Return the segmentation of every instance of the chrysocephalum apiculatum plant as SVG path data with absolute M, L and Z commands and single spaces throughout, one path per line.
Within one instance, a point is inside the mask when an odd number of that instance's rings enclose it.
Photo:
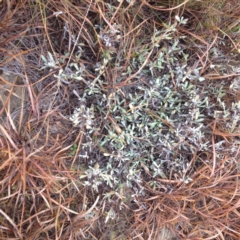
M 132 197 L 144 195 L 143 181 L 147 181 L 152 188 L 159 188 L 156 178 L 180 180 L 186 184 L 192 181 L 191 176 L 194 170 L 194 165 L 189 166 L 193 156 L 212 149 L 211 137 L 206 119 L 222 117 L 223 121 L 232 132 L 236 131 L 239 122 L 240 110 L 240 102 L 233 102 L 231 107 L 225 105 L 223 98 L 227 91 L 223 81 L 222 86 L 214 83 L 206 84 L 206 80 L 201 76 L 199 66 L 190 65 L 189 56 L 185 51 L 183 41 L 184 37 L 174 33 L 180 24 L 186 24 L 187 19 L 176 16 L 174 23 L 164 24 L 164 29 L 154 29 L 149 44 L 138 48 L 131 56 L 131 61 L 126 71 L 120 75 L 121 81 L 131 78 L 127 85 L 121 85 L 120 80 L 116 79 L 116 85 L 109 89 L 109 83 L 105 77 L 109 67 L 121 67 L 111 49 L 118 47 L 122 36 L 121 25 L 115 25 L 106 32 L 102 30 L 101 26 L 96 26 L 101 40 L 106 49 L 103 49 L 101 60 L 95 67 L 95 80 L 88 81 L 84 74 L 84 64 L 80 64 L 82 54 L 84 54 L 84 44 L 77 42 L 75 36 L 70 37 L 78 49 L 73 57 L 62 69 L 58 67 L 66 61 L 59 57 L 56 61 L 50 52 L 47 59 L 43 56 L 44 68 L 59 69 L 58 73 L 54 75 L 59 84 L 68 84 L 69 80 L 83 81 L 85 87 L 83 91 L 73 91 L 79 100 L 79 105 L 69 118 L 84 136 L 79 156 L 80 161 L 87 162 L 88 166 L 84 175 L 79 176 L 82 180 L 84 185 L 90 187 L 98 192 L 102 189 L 108 198 L 114 191 L 120 199 L 125 199 L 121 194 L 125 188 L 132 192 Z M 216 151 L 220 154 L 225 141 L 216 142 Z M 230 87 L 233 92 L 240 87 L 236 80 Z M 233 147 L 232 152 L 238 151 Z M 234 121 L 229 121 L 230 116 Z

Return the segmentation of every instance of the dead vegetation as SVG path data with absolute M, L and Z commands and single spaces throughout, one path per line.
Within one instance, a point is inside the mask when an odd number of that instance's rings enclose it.
M 110 1 L 86 0 L 82 1 L 54 0 L 23 0 L 19 1 L 3 0 L 0 4 L 0 108 L 0 239 L 144 239 L 240 239 L 240 189 L 239 185 L 240 159 L 239 129 L 240 117 L 240 65 L 239 61 L 240 45 L 240 6 L 237 0 L 175 1 L 160 0 L 154 1 Z M 146 159 L 136 171 L 141 171 L 141 182 L 127 186 L 123 170 L 113 186 L 101 182 L 97 192 L 93 187 L 95 183 L 91 178 L 90 186 L 86 184 L 90 168 L 100 173 L 107 162 L 111 149 L 116 149 L 109 143 L 101 145 L 108 135 L 106 126 L 119 138 L 125 130 L 118 119 L 119 116 L 111 117 L 109 108 L 94 109 L 93 124 L 95 128 L 91 136 L 86 134 L 91 123 L 87 122 L 75 128 L 70 118 L 78 107 L 81 96 L 91 88 L 91 83 L 100 80 L 97 95 L 90 95 L 84 111 L 90 109 L 93 102 L 97 107 L 104 94 L 108 97 L 106 101 L 117 101 L 116 95 L 127 99 L 121 106 L 127 106 L 127 113 L 141 107 L 129 105 L 128 94 L 136 90 L 135 86 L 151 86 L 152 82 L 161 72 L 160 67 L 153 68 L 152 76 L 148 67 L 155 62 L 161 52 L 166 51 L 166 68 L 170 72 L 169 90 L 184 93 L 178 84 L 174 65 L 168 51 L 164 50 L 172 47 L 167 38 L 171 31 L 171 36 L 183 50 L 187 66 L 186 71 L 194 73 L 202 82 L 196 84 L 195 102 L 208 96 L 209 105 L 216 104 L 208 109 L 200 107 L 203 119 L 204 141 L 209 142 L 206 148 L 196 147 L 192 141 L 194 134 L 184 135 L 183 141 L 193 152 L 177 151 L 175 158 L 181 153 L 184 157 L 180 165 L 187 168 L 163 166 L 170 169 L 162 174 L 154 175 Z M 168 118 L 157 116 L 153 109 L 144 109 L 144 115 L 162 123 L 163 134 L 176 134 L 175 123 Z M 63 69 L 63 74 L 71 63 L 77 63 L 81 68 L 76 76 L 71 68 L 68 73 L 70 77 L 61 78 L 58 70 Z M 50 52 L 54 62 L 51 68 L 44 63 L 42 56 L 48 57 Z M 186 24 L 176 25 L 176 30 L 170 30 L 172 25 L 187 18 Z M 84 148 L 88 141 L 88 136 L 93 138 L 92 149 Z M 127 169 L 128 163 L 121 165 L 113 165 L 115 169 Z M 184 57 L 179 55 L 178 60 L 180 64 Z M 133 59 L 136 59 L 138 65 L 134 65 Z M 153 35 L 156 28 L 160 32 Z

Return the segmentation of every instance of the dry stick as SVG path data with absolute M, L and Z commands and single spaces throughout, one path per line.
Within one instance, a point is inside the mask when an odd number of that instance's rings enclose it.
M 55 58 L 56 57 L 54 51 L 53 52 L 54 47 L 52 45 L 51 40 L 48 33 L 47 28 L 46 16 L 44 16 L 43 10 L 41 5 L 45 6 L 46 5 L 39 0 L 37 2 L 39 6 L 40 13 L 42 18 L 43 26 L 44 30 L 45 30 L 48 41 L 48 43 L 49 43 L 53 53 L 54 53 Z M 45 38 L 44 39 L 45 41 Z
M 76 139 L 79 139 L 77 148 L 76 153 L 72 162 L 71 167 L 72 169 L 73 167 L 75 162 L 78 156 L 77 152 L 78 153 L 79 153 L 81 149 L 81 147 L 83 136 L 84 135 L 82 131 L 80 131 Z
M 230 204 L 234 199 L 235 197 L 238 198 L 237 193 L 238 195 L 239 187 L 239 177 L 236 177 L 236 181 L 235 188 L 233 195 L 230 200 L 226 203 L 225 202 L 225 206 L 230 205 Z
M 1 201 L 11 199 L 12 197 L 16 197 L 14 196 L 18 194 L 18 192 L 14 192 L 16 193 L 13 193 L 9 195 L 7 195 L 7 196 L 0 199 Z
M 137 29 L 147 21 L 151 18 L 148 18 L 146 19 L 134 28 L 128 32 L 124 35 L 123 34 L 123 38 L 124 38 Z M 131 40 L 134 41 L 134 39 Z
M 26 167 L 27 155 L 26 150 L 26 146 L 24 143 L 22 150 L 23 153 L 22 154 L 23 159 L 22 160 L 22 167 L 21 176 L 23 184 L 23 195 L 25 198 L 26 186 Z
M 187 167 L 185 172 L 184 173 L 182 178 L 184 179 L 186 175 L 192 166 L 193 163 L 196 159 L 197 154 L 197 150 L 196 149 L 195 153 L 194 153 L 192 158 L 188 166 Z
M 157 180 L 164 183 L 170 183 L 168 184 L 173 183 L 181 184 L 183 182 L 179 180 L 170 180 L 158 178 Z
M 116 88 L 120 88 L 129 81 L 138 75 L 141 71 L 146 65 L 147 64 L 150 57 L 154 49 L 154 47 L 152 47 L 152 49 L 147 56 L 144 62 L 141 66 L 137 72 L 127 78 L 127 79 L 120 83 L 114 86 Z M 168 31 L 166 31 L 159 39 L 155 44 L 154 42 L 154 45 L 158 44 L 160 41 L 164 39 L 165 35 L 167 35 Z
M 235 231 L 235 230 L 225 225 L 220 222 L 218 223 L 223 226 L 225 228 L 231 232 L 235 233 L 235 235 L 236 233 L 239 238 L 239 231 Z M 237 202 L 237 206 L 233 206 L 236 208 L 239 206 L 240 200 Z M 211 239 L 213 239 L 212 237 Z M 224 239 L 223 237 L 222 239 Z
M 192 36 L 197 39 L 203 43 L 207 46 L 209 46 L 209 43 L 207 42 L 202 38 L 198 36 L 193 33 L 182 27 L 179 28 L 179 29 L 184 32 Z
M 7 60 L 0 64 L 0 66 L 5 65 L 13 60 L 13 59 L 17 59 L 17 57 L 30 53 L 30 52 L 35 50 L 39 48 L 38 47 L 30 49 L 23 51 L 18 52 L 20 53 L 14 54 L 11 52 L 5 50 L 7 49 L 1 48 L 0 47 L 0 52 L 1 50 L 4 54 L 6 51 L 6 54 L 10 55 L 14 55 L 13 56 L 7 59 Z M 19 86 L 20 85 L 16 85 L 6 81 L 7 80 L 2 80 L 7 84 L 15 86 Z M 1 80 L 3 79 L 0 76 Z
M 231 137 L 240 136 L 240 133 L 228 133 L 222 132 L 216 129 L 213 129 L 212 133 L 210 130 L 209 133 L 210 133 L 214 135 L 222 136 L 223 137 Z M 209 131 L 205 131 L 207 132 Z
M 7 99 L 6 101 L 3 105 L 3 107 L 0 113 L 1 116 L 2 112 L 6 106 L 7 103 L 8 107 L 7 105 L 8 109 L 6 110 L 6 114 L 10 123 L 11 126 L 16 134 L 18 135 L 18 133 L 13 121 L 11 116 L 10 113 L 11 111 L 10 110 L 11 100 L 10 102 L 11 97 L 13 94 L 13 90 L 14 88 L 12 87 L 9 94 Z
M 5 160 L 3 164 L 1 164 L 0 169 L 0 171 L 4 169 L 6 166 L 11 165 L 11 164 L 13 161 L 14 157 L 18 155 L 22 150 L 21 148 L 20 150 L 18 150 L 15 154 L 11 156 L 7 159 Z M 1 184 L 1 180 L 0 182 Z
M 8 110 L 6 112 L 7 116 L 11 126 L 12 126 L 13 129 L 17 136 L 18 134 L 18 132 L 13 120 L 11 116 L 11 108 L 10 110 L 11 101 L 9 101 L 8 108 Z M 13 91 L 14 87 L 12 87 L 11 90 L 10 95 L 9 93 L 10 97 L 13 95 Z
M 99 11 L 101 15 L 107 24 L 112 30 L 113 32 L 117 31 L 113 28 L 115 27 L 112 27 L 112 25 L 110 23 L 105 17 L 101 9 L 102 8 L 98 8 Z
M 84 18 L 80 29 L 77 37 L 72 50 L 70 54 L 69 59 L 66 66 L 67 68 L 69 64 L 71 59 L 72 59 L 72 56 L 77 44 L 83 28 L 85 22 L 88 14 L 90 10 L 90 8 L 92 4 L 92 0 L 91 1 L 87 10 L 86 14 Z
M 12 88 L 9 94 L 8 95 L 8 96 L 4 103 L 3 102 L 1 95 L 0 97 L 3 104 L 2 108 L 0 112 L 0 117 L 4 111 L 4 109 L 5 109 L 7 104 L 9 103 L 7 102 L 10 102 L 12 91 L 13 93 L 13 88 Z M 1 76 L 0 79 L 2 80 Z
M 237 50 L 237 51 L 240 55 L 240 49 L 238 49 L 238 48 L 230 36 L 218 27 L 216 27 L 221 33 L 227 36 L 232 43 L 234 47 L 233 49 Z
M 24 107 L 25 93 L 25 89 L 22 89 L 22 97 L 21 106 L 19 118 L 18 125 L 18 134 L 20 134 L 23 123 L 24 115 Z
M 177 9 L 181 7 L 181 6 L 186 4 L 189 0 L 187 0 L 175 7 L 169 8 L 164 8 L 164 6 L 156 6 L 158 7 L 154 6 L 153 6 L 146 2 L 146 0 L 144 0 L 143 3 L 149 7 L 153 9 L 162 11 L 171 10 Z
M 183 28 L 180 28 L 181 31 L 185 32 L 190 35 L 197 39 L 203 43 L 207 46 L 207 49 L 205 53 L 200 57 L 199 57 L 200 59 L 194 64 L 193 68 L 197 67 L 198 63 L 200 62 L 203 64 L 201 65 L 205 65 L 202 63 L 202 59 L 203 59 L 205 55 L 207 55 L 210 49 L 216 41 L 217 37 L 217 34 L 211 44 L 209 46 L 209 43 L 205 41 L 205 40 L 198 36 Z M 207 59 L 206 60 L 207 62 Z M 206 66 L 206 63 L 205 64 Z
M 174 90 L 177 91 L 177 88 L 176 83 L 174 79 L 174 75 L 171 65 L 169 58 L 168 49 L 168 47 L 166 43 L 164 43 L 164 44 L 166 48 L 167 49 L 166 54 L 167 65 L 170 71 L 170 75 L 174 86 Z
M 236 74 L 231 74 L 222 76 L 218 76 L 214 77 L 213 74 L 207 74 L 203 76 L 205 78 L 211 80 L 217 80 L 231 77 L 240 76 L 240 73 Z
M 218 36 L 217 34 L 214 39 L 210 45 L 207 45 L 208 47 L 206 51 L 201 57 L 198 62 L 201 61 L 202 61 L 203 58 L 207 55 L 208 55 L 209 51 L 212 47 L 216 41 Z M 205 63 L 203 67 L 207 66 L 206 65 L 207 59 L 207 56 L 205 62 Z
M 98 195 L 94 203 L 91 207 L 90 209 L 89 209 L 85 212 L 81 212 L 77 214 L 78 215 L 73 218 L 73 222 L 75 222 L 81 219 L 82 218 L 86 217 L 91 211 L 92 213 L 92 211 L 96 206 L 99 200 L 99 196 Z
M 146 59 L 142 65 L 137 72 L 129 77 L 125 80 L 119 84 L 118 84 L 113 87 L 119 88 L 121 87 L 126 83 L 138 75 L 145 66 L 147 63 L 149 59 L 149 58 L 151 55 L 154 49 L 154 47 L 150 52 L 146 58 Z
M 120 2 L 117 8 L 112 17 L 110 21 L 110 24 L 112 24 L 112 23 L 115 19 L 116 14 L 117 14 L 120 9 L 120 8 L 124 1 L 120 1 Z
M 213 154 L 213 165 L 210 177 L 212 177 L 214 174 L 216 166 L 216 156 L 215 147 L 215 143 L 214 139 L 215 137 L 213 133 L 212 135 L 212 140 Z M 213 132 L 216 128 L 216 120 L 214 120 Z
M 52 198 L 51 197 L 51 202 L 55 203 L 57 205 L 61 208 L 67 211 L 68 212 L 78 215 L 79 213 L 74 211 L 69 208 L 66 207 Z
M 22 64 L 24 68 L 24 72 L 25 78 L 27 85 L 28 90 L 31 103 L 33 113 L 36 118 L 37 116 L 37 114 L 34 101 L 34 97 L 36 97 L 36 94 L 35 94 L 33 89 L 31 88 L 31 84 L 30 84 L 26 70 L 25 64 L 22 58 L 23 57 L 20 57 L 21 59 Z
M 180 216 L 189 222 L 189 218 L 180 213 L 180 209 L 179 212 L 170 207 L 169 207 L 165 204 L 162 203 L 163 206 L 168 209 L 172 211 L 177 214 L 177 216 L 170 220 L 167 220 L 166 223 L 168 222 L 172 222 L 176 219 L 180 217 L 178 216 Z
M 21 171 L 22 188 L 23 188 L 22 192 L 22 196 L 23 198 L 21 199 L 22 203 L 22 209 L 20 222 L 19 226 L 20 228 L 20 232 L 24 231 L 23 230 L 22 227 L 23 229 L 23 224 L 22 222 L 24 221 L 24 217 L 26 201 L 26 149 L 25 147 L 27 146 L 23 146 L 22 151 L 22 165 L 21 165 L 22 167 L 20 171 Z
M 7 138 L 13 147 L 17 150 L 19 149 L 17 147 L 7 132 L 4 127 L 0 124 L 0 129 L 2 132 Z
M 18 229 L 17 226 L 9 216 L 4 212 L 2 211 L 4 210 L 0 209 L 0 214 L 1 214 L 10 222 L 14 229 L 17 233 L 18 237 L 21 239 L 23 239 L 21 234 Z

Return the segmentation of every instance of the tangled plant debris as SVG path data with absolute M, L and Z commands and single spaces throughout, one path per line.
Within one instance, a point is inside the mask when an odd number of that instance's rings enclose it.
M 7 239 L 140 239 L 172 239 L 239 239 L 240 233 L 239 215 L 240 137 L 239 125 L 240 121 L 239 18 L 240 6 L 237 0 L 194 1 L 190 0 L 184 1 L 89 0 L 75 1 L 42 0 L 18 1 L 0 1 L 0 87 L 2 92 L 0 114 L 0 185 L 0 239 Z M 19 103 L 13 107 L 15 99 Z

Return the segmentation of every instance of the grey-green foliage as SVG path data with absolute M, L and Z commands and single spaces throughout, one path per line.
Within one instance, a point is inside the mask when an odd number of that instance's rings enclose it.
M 91 82 L 86 83 L 84 93 L 75 93 L 79 99 L 79 107 L 75 109 L 70 119 L 84 134 L 84 140 L 79 158 L 88 160 L 89 168 L 81 177 L 86 186 L 90 186 L 98 192 L 100 187 L 108 188 L 120 193 L 122 188 L 129 188 L 134 191 L 135 195 L 144 194 L 143 181 L 148 179 L 153 183 L 149 185 L 155 186 L 154 178 L 168 178 L 170 175 L 186 183 L 191 181 L 188 167 L 192 157 L 196 152 L 207 151 L 211 147 L 210 138 L 206 136 L 206 126 L 205 121 L 206 117 L 213 116 L 219 111 L 226 117 L 233 113 L 236 125 L 239 120 L 239 103 L 233 104 L 231 111 L 225 108 L 221 99 L 224 94 L 224 90 L 210 85 L 206 88 L 204 84 L 204 78 L 200 76 L 200 68 L 191 68 L 188 64 L 189 55 L 184 52 L 184 46 L 180 41 L 183 36 L 178 37 L 174 34 L 178 25 L 186 23 L 184 19 L 176 18 L 177 22 L 167 25 L 165 30 L 155 30 L 151 39 L 152 43 L 147 48 L 139 48 L 131 59 L 131 64 L 122 76 L 127 76 L 136 72 L 142 67 L 142 71 L 132 80 L 132 85 L 105 91 L 107 83 L 104 76 L 107 66 L 114 63 L 115 59 L 110 51 L 104 52 L 101 61 L 96 68 L 96 78 Z M 68 79 L 84 80 L 84 72 L 79 64 L 80 54 L 77 61 L 72 60 L 67 68 L 59 70 L 59 74 L 54 76 L 60 81 L 67 83 Z M 215 95 L 220 107 L 216 107 L 214 102 L 209 100 L 209 92 Z M 49 55 L 51 63 L 47 63 L 47 59 L 43 57 L 46 67 L 54 67 L 53 58 Z M 159 54 L 150 54 L 149 61 L 144 61 L 151 51 Z M 122 32 L 117 31 L 117 43 Z M 112 35 L 110 40 L 112 47 L 115 43 Z M 231 88 L 237 88 L 235 83 Z M 108 33 L 105 33 L 105 40 Z M 58 58 L 57 63 L 61 62 Z
M 178 174 L 180 179 L 184 176 L 189 160 L 186 156 L 192 154 L 197 150 L 206 150 L 208 145 L 204 138 L 202 121 L 205 119 L 201 111 L 208 106 L 208 97 L 202 98 L 198 95 L 201 90 L 197 87 L 199 82 L 203 80 L 199 75 L 198 69 L 193 71 L 187 71 L 186 61 L 188 57 L 178 39 L 172 38 L 177 24 L 169 25 L 167 32 L 155 31 L 152 40 L 152 45 L 148 49 L 140 50 L 132 60 L 132 65 L 128 67 L 128 72 L 136 72 L 144 64 L 145 58 L 153 48 L 157 50 L 161 49 L 155 59 L 144 66 L 141 76 L 151 80 L 138 82 L 130 87 L 125 87 L 107 94 L 101 89 L 100 85 L 104 85 L 104 76 L 98 75 L 94 84 L 95 92 L 90 86 L 86 88 L 82 98 L 86 102 L 95 102 L 95 119 L 94 128 L 98 128 L 99 115 L 104 119 L 103 134 L 94 139 L 87 124 L 85 133 L 100 148 L 100 158 L 88 160 L 92 165 L 99 164 L 98 169 L 93 171 L 93 166 L 88 169 L 86 185 L 92 185 L 97 190 L 99 185 L 106 184 L 115 190 L 122 184 L 140 193 L 145 170 L 154 177 L 168 178 L 170 171 Z M 87 114 L 81 114 L 80 122 L 85 124 L 88 118 L 82 119 Z M 103 67 L 110 59 L 102 59 Z M 160 46 L 160 40 L 164 40 L 164 47 Z M 190 181 L 187 177 L 182 181 Z M 185 59 L 181 63 L 179 59 Z M 136 82 L 140 76 L 136 76 Z M 157 72 L 157 77 L 153 72 Z

